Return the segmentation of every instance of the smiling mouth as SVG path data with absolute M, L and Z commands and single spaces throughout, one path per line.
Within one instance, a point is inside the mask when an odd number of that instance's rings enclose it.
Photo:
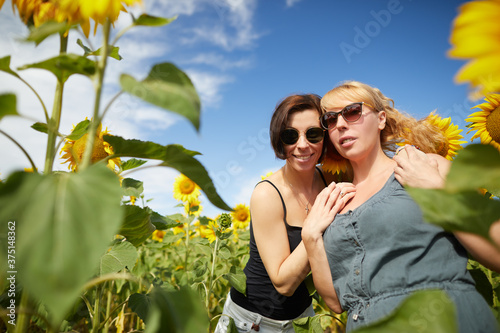
M 312 154 L 308 155 L 292 155 L 296 158 L 300 160 L 309 160 L 307 159 L 311 158 Z
M 343 144 L 356 140 L 353 138 L 348 138 L 343 140 L 342 139 L 341 144 Z

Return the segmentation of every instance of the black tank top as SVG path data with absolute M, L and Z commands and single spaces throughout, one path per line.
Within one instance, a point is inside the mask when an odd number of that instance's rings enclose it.
M 258 313 L 263 316 L 277 320 L 289 320 L 297 317 L 304 312 L 307 307 L 311 304 L 312 299 L 304 282 L 301 283 L 292 296 L 288 297 L 281 294 L 275 289 L 268 275 L 257 248 L 253 232 L 252 224 L 250 221 L 250 257 L 244 270 L 246 277 L 246 296 L 239 292 L 233 287 L 230 292 L 232 300 L 238 305 L 250 311 Z M 267 182 L 275 188 L 279 195 L 282 202 L 284 213 L 284 221 L 286 228 L 291 252 L 298 246 L 301 241 L 301 227 L 289 225 L 286 220 L 286 207 L 282 196 L 277 187 L 271 182 L 266 179 L 261 182 Z M 327 186 L 325 178 L 319 169 L 318 170 L 320 175 L 326 187 Z

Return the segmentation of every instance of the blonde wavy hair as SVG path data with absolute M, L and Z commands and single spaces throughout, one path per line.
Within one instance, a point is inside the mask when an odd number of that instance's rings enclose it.
M 426 153 L 438 153 L 443 150 L 439 148 L 446 144 L 446 139 L 442 133 L 434 126 L 425 121 L 425 119 L 418 120 L 413 117 L 398 110 L 394 106 L 394 101 L 383 94 L 379 89 L 357 81 L 345 81 L 325 94 L 321 100 L 321 104 L 322 112 L 327 112 L 324 110 L 338 107 L 336 100 L 340 98 L 346 99 L 356 102 L 364 102 L 373 106 L 376 111 L 385 111 L 386 115 L 386 126 L 381 132 L 381 142 L 382 148 L 386 153 L 395 151 L 398 143 L 406 141 L 418 146 L 419 149 Z M 327 145 L 326 157 L 338 158 L 338 153 L 332 145 Z

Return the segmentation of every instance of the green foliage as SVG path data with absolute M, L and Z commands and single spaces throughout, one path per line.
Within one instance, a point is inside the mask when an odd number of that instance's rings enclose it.
M 147 102 L 165 109 L 179 114 L 187 118 L 198 131 L 199 125 L 200 101 L 197 93 L 189 77 L 172 63 L 162 63 L 154 66 L 151 70 L 147 78 L 140 82 L 136 80 L 131 76 L 123 73 L 119 81 L 123 90 L 128 93 L 142 99 Z
M 15 221 L 17 225 L 16 254 L 18 270 L 24 273 L 17 275 L 26 291 L 37 300 L 42 300 L 51 314 L 54 323 L 60 322 L 79 295 L 83 286 L 96 272 L 100 258 L 122 222 L 123 210 L 120 204 L 121 191 L 118 179 L 111 171 L 102 165 L 95 165 L 81 173 L 56 173 L 47 175 L 16 173 L 9 177 L 0 187 L 0 222 L 4 225 L 9 221 Z M 1 254 L 6 258 L 6 252 Z
M 490 145 L 480 145 L 472 144 L 459 151 L 452 165 L 446 180 L 445 189 L 429 189 L 411 188 L 407 189 L 412 198 L 419 204 L 427 221 L 440 226 L 449 231 L 459 230 L 478 234 L 489 239 L 489 231 L 491 224 L 500 219 L 500 201 L 491 199 L 479 193 L 480 188 L 496 191 L 500 186 L 500 153 Z
M 0 121 L 4 116 L 11 115 L 18 115 L 17 109 L 16 104 L 17 106 L 17 99 L 16 95 L 12 94 L 0 94 Z
M 454 304 L 444 291 L 438 290 L 429 290 L 416 292 L 408 297 L 394 312 L 378 322 L 370 326 L 353 331 L 353 333 L 367 333 L 376 332 L 399 333 L 407 333 L 432 331 L 434 333 L 442 333 L 457 332 L 456 316 Z
M 26 65 L 19 68 L 21 70 L 32 68 L 44 69 L 54 74 L 59 82 L 64 83 L 72 74 L 81 74 L 90 77 L 94 75 L 96 66 L 95 62 L 83 56 L 72 54 L 63 54 L 38 63 Z

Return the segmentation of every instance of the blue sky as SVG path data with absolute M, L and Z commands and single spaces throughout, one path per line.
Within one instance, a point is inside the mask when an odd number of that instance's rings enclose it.
M 132 97 L 123 96 L 113 105 L 103 122 L 112 134 L 164 144 L 178 143 L 189 149 L 201 152 L 199 159 L 210 173 L 220 195 L 231 206 L 241 203 L 248 204 L 252 189 L 261 176 L 282 166 L 284 161 L 276 159 L 269 143 L 268 126 L 273 109 L 279 100 L 292 93 L 315 93 L 322 95 L 343 80 L 355 79 L 378 87 L 386 95 L 394 99 L 397 108 L 420 118 L 435 110 L 443 117 L 451 117 L 454 123 L 465 129 L 465 119 L 478 102 L 467 100 L 467 86 L 454 83 L 453 78 L 464 62 L 446 57 L 452 22 L 462 1 L 361 0 L 347 1 L 315 0 L 217 0 L 145 1 L 144 9 L 148 14 L 166 17 L 178 15 L 177 20 L 162 28 L 135 28 L 118 42 L 123 60 L 110 62 L 104 99 L 109 100 L 117 90 L 117 79 L 122 72 L 140 79 L 146 76 L 153 64 L 167 61 L 175 63 L 191 77 L 202 99 L 201 127 L 199 133 L 183 118 L 143 103 Z M 46 136 L 29 128 L 33 121 L 43 121 L 42 111 L 33 95 L 20 82 L 0 72 L 0 93 L 15 92 L 18 96 L 19 112 L 31 119 L 5 118 L 0 122 L 0 128 L 16 138 L 31 154 L 39 168 L 43 169 Z M 0 57 L 12 55 L 12 68 L 55 56 L 58 40 L 53 37 L 37 47 L 16 41 L 26 35 L 26 29 L 12 12 L 11 3 L 7 0 L 0 13 Z M 165 168 L 149 168 L 129 175 L 144 182 L 146 199 L 153 199 L 147 204 L 163 215 L 179 212 L 172 194 L 172 184 L 178 172 Z M 72 76 L 67 84 L 61 132 L 68 133 L 73 125 L 91 115 L 92 87 L 86 78 Z M 14 170 L 29 166 L 26 159 L 12 143 L 0 136 L 0 177 L 5 178 Z M 55 80 L 41 70 L 23 70 L 20 74 L 38 90 L 51 109 Z M 202 197 L 203 212 L 211 218 L 221 212 Z M 75 40 L 81 36 L 72 34 L 69 51 L 82 54 Z M 116 24 L 117 30 L 127 25 L 129 18 L 125 13 Z M 56 160 L 55 167 L 62 170 L 67 168 Z M 141 9 L 134 8 L 130 12 L 141 13 Z

